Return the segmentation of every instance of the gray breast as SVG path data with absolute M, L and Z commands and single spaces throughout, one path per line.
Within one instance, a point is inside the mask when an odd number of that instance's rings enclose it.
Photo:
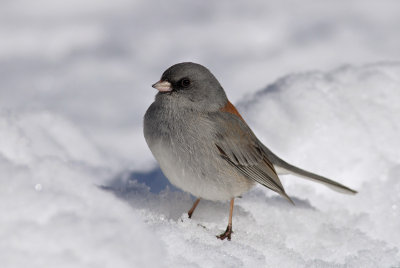
M 172 103 L 159 103 L 155 102 L 150 107 L 146 113 L 144 120 L 144 135 L 150 149 L 159 163 L 162 170 L 171 183 L 185 191 L 202 198 L 213 200 L 225 200 L 241 194 L 246 191 L 251 187 L 252 183 L 232 169 L 230 165 L 222 158 L 219 155 L 219 151 L 212 141 L 214 124 L 208 117 L 196 112 L 190 110 L 177 112 Z

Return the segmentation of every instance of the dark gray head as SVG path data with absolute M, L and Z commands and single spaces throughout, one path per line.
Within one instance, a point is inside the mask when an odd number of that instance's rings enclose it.
M 166 98 L 173 99 L 178 102 L 179 105 L 193 109 L 207 111 L 214 111 L 219 109 L 225 105 L 227 101 L 226 94 L 218 81 L 210 71 L 202 65 L 190 62 L 186 62 L 173 65 L 164 72 L 159 82 L 155 83 L 153 87 L 159 90 L 156 100 Z

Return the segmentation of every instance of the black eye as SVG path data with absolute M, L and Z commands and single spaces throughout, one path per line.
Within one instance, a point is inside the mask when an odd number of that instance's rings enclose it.
M 181 86 L 186 88 L 187 87 L 190 85 L 190 80 L 186 78 L 185 78 L 181 80 L 180 83 Z

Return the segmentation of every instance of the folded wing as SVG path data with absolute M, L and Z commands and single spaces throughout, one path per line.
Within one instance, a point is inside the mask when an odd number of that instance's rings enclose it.
M 238 116 L 232 113 L 226 112 L 228 113 L 219 113 L 211 114 L 212 120 L 217 125 L 215 134 L 215 145 L 221 156 L 223 158 L 233 167 L 248 178 L 257 182 L 278 193 L 286 198 L 293 204 L 293 202 L 286 193 L 272 164 L 268 159 L 263 151 L 263 148 L 254 134 L 243 120 Z

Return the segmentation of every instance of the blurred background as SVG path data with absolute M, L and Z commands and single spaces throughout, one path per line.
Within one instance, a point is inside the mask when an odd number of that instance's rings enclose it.
M 342 1 L 251 1 L 212 1 L 190 2 L 178 0 L 169 1 L 87 0 L 56 1 L 44 0 L 33 1 L 1 0 L 0 5 L 0 104 L 2 110 L 50 111 L 72 121 L 94 144 L 101 154 L 106 154 L 114 164 L 132 168 L 145 167 L 152 157 L 147 149 L 141 132 L 142 117 L 156 92 L 150 87 L 170 65 L 184 61 L 194 61 L 207 66 L 221 82 L 232 102 L 237 103 L 245 96 L 263 88 L 277 79 L 288 74 L 316 70 L 326 71 L 344 65 L 358 65 L 372 62 L 400 60 L 400 4 L 396 1 L 364 1 L 360 0 Z

